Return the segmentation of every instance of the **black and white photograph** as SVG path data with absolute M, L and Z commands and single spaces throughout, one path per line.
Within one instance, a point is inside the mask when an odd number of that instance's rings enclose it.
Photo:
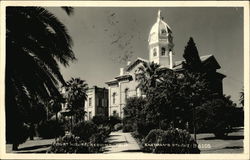
M 238 155 L 249 155 L 248 146 L 245 141 L 249 129 L 249 118 L 248 97 L 244 100 L 249 91 L 249 83 L 244 73 L 249 73 L 248 56 L 246 42 L 246 17 L 245 13 L 249 13 L 249 4 L 245 3 L 239 5 L 173 6 L 166 3 L 149 6 L 142 3 L 124 6 L 118 2 L 114 5 L 106 3 L 102 5 L 72 5 L 65 3 L 54 5 L 32 5 L 4 4 L 4 22 L 1 22 L 1 47 L 6 48 L 0 51 L 5 63 L 1 66 L 1 76 L 3 80 L 4 90 L 1 105 L 1 127 L 4 155 L 24 155 L 28 156 L 34 154 L 45 156 L 65 154 L 78 156 L 99 155 L 125 155 L 121 159 L 139 155 L 144 156 L 171 155 L 205 155 L 228 155 L 231 159 Z

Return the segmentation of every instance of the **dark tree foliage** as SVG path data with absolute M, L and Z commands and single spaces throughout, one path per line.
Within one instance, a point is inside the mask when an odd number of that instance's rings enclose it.
M 235 102 L 234 104 L 232 100 L 230 100 L 230 96 L 223 96 L 207 101 L 202 105 L 198 107 L 197 108 L 197 117 L 196 115 L 197 123 L 197 127 L 199 132 L 209 132 L 214 133 L 217 137 L 221 138 L 225 137 L 228 133 L 232 131 L 232 127 L 242 125 L 243 121 L 243 113 L 241 109 L 242 108 L 237 108 Z
M 81 80 L 80 78 L 71 78 L 67 83 L 66 89 L 68 106 L 71 111 L 72 111 L 75 116 L 76 122 L 81 121 L 84 119 L 85 112 L 84 108 L 85 106 L 85 102 L 87 99 L 87 93 L 88 86 L 85 80 Z
M 103 115 L 95 115 L 92 119 L 92 120 L 95 124 L 99 126 L 100 125 L 106 125 L 108 123 L 108 119 L 109 120 L 107 116 Z
M 186 62 L 186 67 L 191 70 L 199 70 L 201 65 L 201 62 L 197 48 L 192 37 L 191 36 L 188 42 L 186 47 L 185 48 L 183 56 L 185 58 Z
M 130 131 L 134 131 L 137 130 L 138 123 L 141 122 L 145 122 L 145 108 L 146 100 L 144 98 L 140 97 L 131 97 L 133 98 L 128 98 L 127 101 L 125 108 L 124 106 L 124 111 L 123 126 L 125 131 L 130 130 Z
M 138 72 L 136 75 L 136 80 L 139 81 L 139 86 L 141 89 L 144 94 L 148 89 L 149 89 L 156 86 L 157 80 L 159 78 L 159 74 L 160 75 L 158 70 L 160 66 L 157 64 L 153 62 L 151 63 L 143 63 L 143 66 L 139 67 Z
M 65 66 L 68 66 L 69 62 L 76 59 L 72 50 L 72 41 L 65 26 L 51 13 L 43 7 L 7 7 L 6 10 L 6 80 L 5 78 L 6 94 L 5 100 L 6 108 L 6 134 L 12 135 L 17 137 L 23 134 L 16 129 L 21 127 L 15 125 L 22 125 L 22 123 L 18 124 L 14 122 L 24 122 L 26 116 L 32 105 L 33 98 L 37 97 L 43 102 L 48 101 L 54 96 L 59 97 L 58 84 L 66 84 L 60 72 L 59 63 Z M 14 141 L 11 143 L 20 143 Z M 9 132 L 15 132 L 12 134 Z

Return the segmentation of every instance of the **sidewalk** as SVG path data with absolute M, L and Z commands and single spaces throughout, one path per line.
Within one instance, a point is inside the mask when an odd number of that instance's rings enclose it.
M 107 140 L 107 146 L 104 147 L 104 153 L 137 153 L 141 152 L 140 148 L 136 141 L 135 140 L 131 135 L 130 133 L 123 133 L 122 131 L 119 131 L 115 132 L 111 132 L 110 136 Z

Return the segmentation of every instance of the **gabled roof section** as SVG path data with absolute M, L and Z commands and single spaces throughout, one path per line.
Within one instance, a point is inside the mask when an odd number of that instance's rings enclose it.
M 138 57 L 137 59 L 128 66 L 127 67 L 125 70 L 128 72 L 132 70 L 135 66 L 142 62 L 143 63 L 148 63 L 149 61 L 145 59 Z
M 204 67 L 212 69 L 220 69 L 221 67 L 216 59 L 213 55 L 203 55 L 205 56 L 200 56 L 201 61 Z M 178 70 L 183 68 L 183 63 L 186 61 L 184 60 L 180 61 L 176 61 L 173 67 L 174 70 Z
M 127 80 L 125 79 L 131 80 L 132 79 L 132 75 L 128 74 L 123 74 L 125 75 L 120 75 L 114 78 L 118 80 L 118 81 L 123 80 Z
M 106 82 L 104 82 L 108 85 L 113 85 L 118 84 L 118 80 L 117 79 L 113 79 L 111 80 L 110 80 Z
M 201 56 L 200 58 L 202 62 L 205 67 L 208 67 L 212 69 L 212 68 L 215 69 L 220 69 L 221 67 L 216 59 L 213 55 L 204 55 L 206 56 Z

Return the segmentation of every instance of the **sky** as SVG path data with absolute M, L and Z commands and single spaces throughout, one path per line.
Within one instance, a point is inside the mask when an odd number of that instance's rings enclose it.
M 243 8 L 229 7 L 166 7 L 162 8 L 154 7 L 74 7 L 74 15 L 68 16 L 59 8 L 47 8 L 58 17 L 67 28 L 73 40 L 73 50 L 76 57 L 77 61 L 70 63 L 70 66 L 66 68 L 61 65 L 61 71 L 65 79 L 68 80 L 72 77 L 79 77 L 87 82 L 90 87 L 94 85 L 101 87 L 108 87 L 105 82 L 112 79 L 119 74 L 119 68 L 126 66 L 126 60 L 134 61 L 137 57 L 148 59 L 148 36 L 152 25 L 156 22 L 158 9 L 161 9 L 165 22 L 172 28 L 174 40 L 174 61 L 183 60 L 182 56 L 186 45 L 190 37 L 194 38 L 200 56 L 211 54 L 214 55 L 221 67 L 222 68 L 217 71 L 227 76 L 223 81 L 223 92 L 227 95 L 231 95 L 232 99 L 235 103 L 239 103 L 239 93 L 243 87 L 243 59 L 244 55 L 243 48 Z

